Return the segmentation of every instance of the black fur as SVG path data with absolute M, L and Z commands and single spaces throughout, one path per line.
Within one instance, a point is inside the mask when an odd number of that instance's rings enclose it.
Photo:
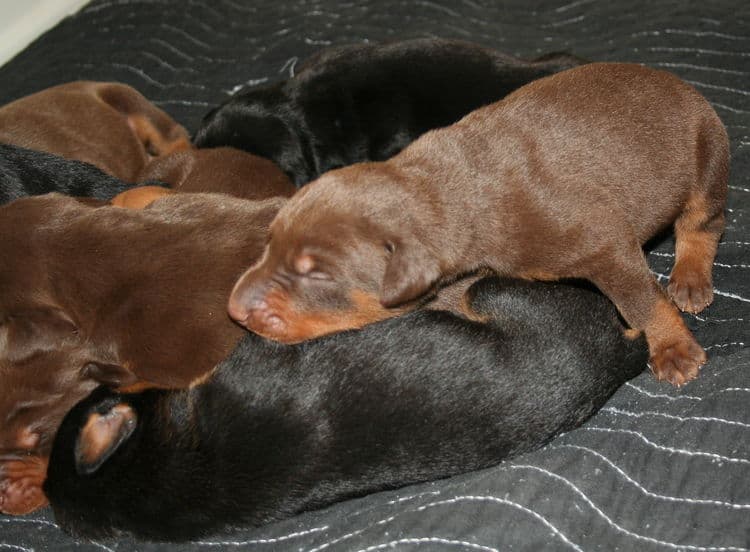
M 474 308 L 493 317 L 490 324 L 470 322 L 441 311 L 420 311 L 348 332 L 293 346 L 277 345 L 250 333 L 207 383 L 188 391 L 155 391 L 120 396 L 101 389 L 70 411 L 57 435 L 44 488 L 60 525 L 78 536 L 100 537 L 128 531 L 145 538 L 175 540 L 194 538 L 233 525 L 259 525 L 349 497 L 490 466 L 513 455 L 538 447 L 560 432 L 570 430 L 591 416 L 622 383 L 638 374 L 646 366 L 647 352 L 644 339 L 626 340 L 614 307 L 598 293 L 563 285 L 486 279 L 472 287 Z M 104 413 L 121 401 L 132 406 L 138 417 L 136 430 L 92 475 L 77 474 L 74 448 L 79 431 L 92 410 Z
M 114 177 L 87 163 L 62 158 L 48 153 L 31 150 L 8 144 L 0 144 L 0 205 L 21 197 L 44 194 L 50 192 L 58 192 L 68 195 L 107 200 L 133 186 Z
M 271 159 L 283 169 L 298 186 L 332 169 L 362 161 L 380 161 L 391 157 L 427 130 L 451 124 L 478 107 L 494 102 L 532 80 L 582 64 L 583 60 L 567 54 L 550 54 L 531 61 L 518 59 L 468 42 L 440 39 L 417 39 L 382 45 L 355 45 L 328 49 L 309 59 L 295 76 L 285 81 L 254 88 L 236 95 L 209 113 L 193 138 L 198 147 L 232 146 Z

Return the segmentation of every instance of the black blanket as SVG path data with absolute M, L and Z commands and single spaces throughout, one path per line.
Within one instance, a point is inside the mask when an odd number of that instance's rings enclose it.
M 426 0 L 413 2 L 346 0 L 97 0 L 47 33 L 0 70 L 0 103 L 49 86 L 76 79 L 115 80 L 133 85 L 193 131 L 204 112 L 245 84 L 263 82 L 294 73 L 296 63 L 328 45 L 434 36 L 472 40 L 516 55 L 531 57 L 551 50 L 567 50 L 592 60 L 632 61 L 674 71 L 708 97 L 728 127 L 733 155 L 726 229 L 714 267 L 716 300 L 704 314 L 685 317 L 711 358 L 698 379 L 681 389 L 658 383 L 647 372 L 623 388 L 594 419 L 541 450 L 485 471 L 353 500 L 260 529 L 225 534 L 203 542 L 178 546 L 179 550 L 326 551 L 539 551 L 552 550 L 741 552 L 750 549 L 750 230 L 750 4 L 745 0 L 604 1 L 600 0 Z M 166 550 L 172 546 L 123 540 L 103 543 L 77 542 L 57 529 L 48 509 L 26 517 L 0 517 L 0 550 Z M 667 238 L 648 254 L 653 271 L 664 281 L 673 261 L 673 242 Z

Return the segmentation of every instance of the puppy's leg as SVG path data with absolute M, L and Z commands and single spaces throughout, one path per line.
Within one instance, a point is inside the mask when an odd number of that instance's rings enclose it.
M 668 288 L 669 295 L 677 306 L 684 311 L 695 313 L 700 312 L 713 301 L 712 276 L 712 266 L 716 254 L 718 242 L 724 227 L 724 211 L 712 212 L 708 209 L 705 201 L 697 200 L 689 202 L 687 209 L 680 215 L 675 224 L 676 254 L 675 264 L 670 277 Z
M 681 310 L 696 313 L 710 304 L 713 300 L 712 277 L 712 267 L 720 237 L 724 229 L 724 208 L 726 201 L 729 162 L 728 139 L 720 120 L 714 114 L 705 121 L 699 133 L 696 145 L 697 173 L 696 187 L 689 195 L 683 211 L 675 222 L 676 258 L 668 287 L 669 294 L 674 302 Z
M 678 311 L 666 296 L 662 288 L 650 272 L 640 247 L 632 244 L 630 247 L 608 249 L 613 254 L 601 258 L 586 277 L 614 302 L 624 318 L 632 328 L 644 330 L 649 348 L 651 369 L 659 380 L 666 380 L 675 385 L 681 385 L 697 376 L 699 368 L 706 360 L 706 354 L 685 325 Z

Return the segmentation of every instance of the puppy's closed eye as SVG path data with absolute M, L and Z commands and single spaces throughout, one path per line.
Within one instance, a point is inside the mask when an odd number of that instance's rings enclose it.
M 320 261 L 311 255 L 307 254 L 303 254 L 296 257 L 294 261 L 294 271 L 297 275 L 314 280 L 330 281 L 332 278 L 330 274 L 322 268 Z
M 308 275 L 312 273 L 316 267 L 316 261 L 311 255 L 307 254 L 302 254 L 296 256 L 293 263 L 294 271 L 299 275 Z

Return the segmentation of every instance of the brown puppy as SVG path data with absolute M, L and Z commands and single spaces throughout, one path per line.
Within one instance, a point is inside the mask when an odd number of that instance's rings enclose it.
M 142 186 L 125 191 L 111 200 L 113 205 L 130 208 L 143 208 L 159 197 L 178 191 L 183 192 L 201 192 L 222 193 L 245 199 L 257 199 L 279 196 L 289 197 L 295 193 L 296 188 L 284 172 L 271 161 L 233 148 L 221 147 L 215 148 L 185 150 L 152 159 L 137 178 L 138 182 L 151 181 L 159 181 L 169 183 L 173 190 L 166 189 L 156 186 Z
M 570 277 L 590 280 L 614 302 L 631 327 L 645 331 L 656 376 L 678 385 L 695 377 L 706 356 L 648 268 L 641 245 L 674 222 L 677 245 L 676 262 L 670 279 L 669 294 L 680 309 L 696 313 L 713 301 L 711 266 L 723 228 L 728 169 L 728 137 L 720 120 L 703 96 L 673 75 L 632 64 L 590 64 L 530 83 L 498 103 L 479 109 L 452 126 L 428 133 L 387 162 L 361 164 L 330 172 L 303 189 L 281 210 L 271 226 L 271 239 L 260 261 L 242 276 L 229 299 L 230 315 L 257 333 L 283 342 L 293 342 L 386 318 L 410 309 L 446 278 L 485 266 L 501 274 L 547 280 Z
M 191 147 L 189 137 L 185 129 L 134 89 L 126 85 L 109 82 L 76 81 L 49 88 L 14 101 L 0 108 L 0 142 L 16 145 L 90 163 L 104 171 L 128 182 L 133 182 L 151 158 Z
M 226 147 L 191 149 L 152 159 L 137 178 L 137 182 L 154 181 L 168 182 L 171 187 L 181 192 L 222 193 L 246 199 L 259 199 L 277 196 L 291 197 L 297 189 L 286 174 L 272 161 L 234 148 Z
M 222 360 L 245 332 L 225 315 L 226 297 L 243 268 L 258 258 L 266 239 L 268 225 L 285 199 L 277 198 L 254 202 L 240 200 L 217 194 L 178 194 L 165 198 L 143 211 L 130 211 L 54 194 L 16 200 L 0 209 L 0 343 L 0 512 L 15 514 L 27 513 L 46 503 L 40 488 L 53 436 L 66 412 L 100 383 L 131 390 L 146 387 L 186 387 L 203 376 Z

